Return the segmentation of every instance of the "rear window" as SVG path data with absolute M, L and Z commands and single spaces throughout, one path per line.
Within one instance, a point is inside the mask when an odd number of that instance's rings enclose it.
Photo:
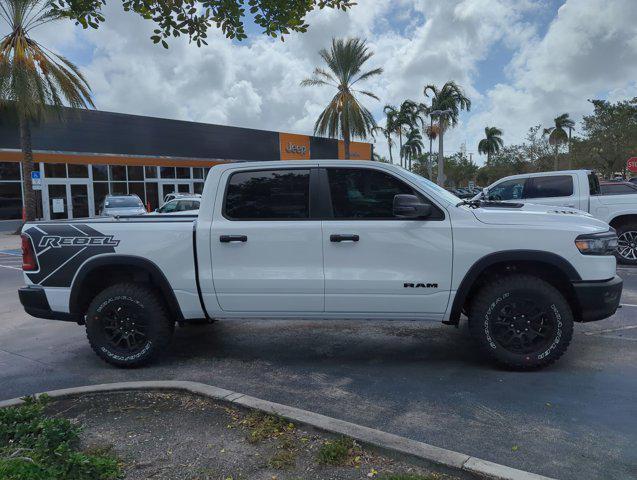
M 530 179 L 530 185 L 527 186 L 526 198 L 539 198 L 562 197 L 567 197 L 573 195 L 573 177 L 569 175 L 558 175 L 556 176 L 552 176 L 534 177 Z
M 599 180 L 596 174 L 594 173 L 589 173 L 588 176 L 589 187 L 590 195 L 599 195 L 601 191 L 600 186 Z
M 230 178 L 226 193 L 224 213 L 227 218 L 241 220 L 270 220 L 303 219 L 309 218 L 309 209 L 310 171 L 306 169 L 266 170 L 233 173 Z
M 105 207 L 109 208 L 113 208 L 134 207 L 143 206 L 141 200 L 137 197 L 132 196 L 130 197 L 108 197 L 105 202 Z
M 601 185 L 601 193 L 604 195 L 614 195 L 633 194 L 637 193 L 637 187 L 634 187 L 628 184 L 616 183 L 618 184 L 605 184 Z

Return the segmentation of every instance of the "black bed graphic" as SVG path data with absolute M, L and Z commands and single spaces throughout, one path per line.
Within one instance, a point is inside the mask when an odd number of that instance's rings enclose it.
M 107 253 L 114 253 L 119 241 L 111 235 L 106 235 L 85 224 L 38 224 L 29 227 L 23 232 L 31 238 L 39 267 L 38 271 L 25 274 L 35 284 L 47 287 L 69 287 L 79 267 L 88 259 L 94 256 Z

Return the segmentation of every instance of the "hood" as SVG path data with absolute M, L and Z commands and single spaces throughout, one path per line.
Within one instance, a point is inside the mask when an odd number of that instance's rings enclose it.
M 103 215 L 107 216 L 128 215 L 138 215 L 145 214 L 146 210 L 142 207 L 122 207 L 118 208 L 105 208 L 103 211 Z
M 472 209 L 473 214 L 482 223 L 498 225 L 529 225 L 572 224 L 585 225 L 591 227 L 598 227 L 607 231 L 608 225 L 604 222 L 596 219 L 587 213 L 573 208 L 552 206 L 533 204 L 511 204 L 507 205 L 505 201 L 499 204 L 482 205 L 478 208 Z

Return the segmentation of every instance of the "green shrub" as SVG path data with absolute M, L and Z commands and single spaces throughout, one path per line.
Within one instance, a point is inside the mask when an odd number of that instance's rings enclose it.
M 325 441 L 318 451 L 318 461 L 319 463 L 333 466 L 346 464 L 355 449 L 355 445 L 352 439 L 345 437 L 341 437 L 337 439 Z
M 90 453 L 78 451 L 78 440 L 81 429 L 66 419 L 46 416 L 44 410 L 48 399 L 43 396 L 37 400 L 27 396 L 24 404 L 16 407 L 0 409 L 0 479 L 7 480 L 113 480 L 121 477 L 121 470 L 116 457 L 109 451 Z

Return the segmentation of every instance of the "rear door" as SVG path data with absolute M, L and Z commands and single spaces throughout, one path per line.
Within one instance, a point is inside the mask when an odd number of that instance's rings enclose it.
M 221 178 L 211 230 L 211 249 L 214 287 L 222 310 L 236 312 L 316 312 L 324 310 L 324 283 L 320 220 L 312 220 L 310 216 L 310 179 L 318 170 L 309 168 L 290 168 L 234 170 L 224 173 Z
M 557 206 L 562 206 L 586 210 L 588 205 L 582 205 L 577 194 L 579 189 L 575 182 L 577 178 L 571 174 L 562 174 L 560 175 L 549 175 L 532 177 L 528 180 L 525 192 L 525 198 L 530 203 Z
M 321 169 L 321 199 L 328 203 L 323 224 L 323 247 L 325 259 L 325 308 L 327 312 L 383 313 L 412 314 L 418 316 L 443 313 L 446 308 L 450 291 L 452 260 L 452 238 L 450 221 L 444 210 L 418 192 L 403 180 L 385 171 L 367 168 L 346 167 Z M 431 203 L 434 212 L 429 219 L 400 219 L 393 216 L 393 199 L 396 194 L 416 194 L 425 202 Z

